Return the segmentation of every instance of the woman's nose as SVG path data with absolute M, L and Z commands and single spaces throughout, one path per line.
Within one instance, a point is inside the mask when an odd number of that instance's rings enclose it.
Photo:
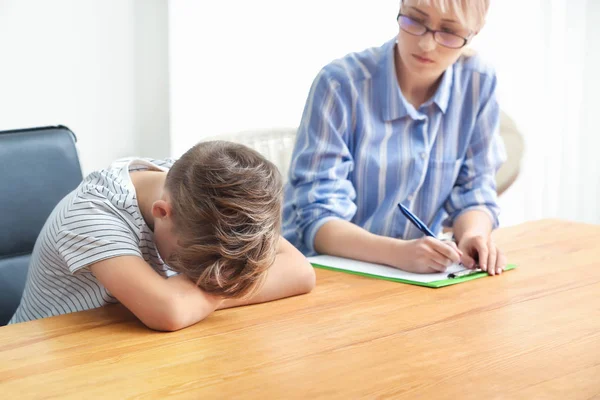
M 426 32 L 424 35 L 419 38 L 419 47 L 420 47 L 422 51 L 426 52 L 434 50 L 437 44 L 435 41 L 433 32 Z

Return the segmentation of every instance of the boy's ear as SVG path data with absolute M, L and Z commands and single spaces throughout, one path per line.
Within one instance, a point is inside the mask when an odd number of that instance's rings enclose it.
M 172 213 L 172 209 L 170 204 L 166 201 L 162 199 L 154 202 L 152 206 L 152 214 L 154 218 L 161 218 L 170 217 Z

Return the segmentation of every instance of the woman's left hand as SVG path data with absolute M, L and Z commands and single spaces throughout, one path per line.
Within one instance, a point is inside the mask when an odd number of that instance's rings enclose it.
M 491 236 L 486 237 L 478 235 L 462 237 L 457 247 L 464 253 L 461 260 L 465 266 L 472 268 L 476 268 L 477 266 L 490 275 L 501 274 L 504 270 L 506 263 L 505 257 L 495 244 Z

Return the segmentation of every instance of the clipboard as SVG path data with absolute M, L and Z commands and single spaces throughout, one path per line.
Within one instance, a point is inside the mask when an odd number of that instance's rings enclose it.
M 460 277 L 454 278 L 448 278 L 448 274 L 464 270 L 464 266 L 457 264 L 451 265 L 444 273 L 422 274 L 408 272 L 384 265 L 365 262 L 344 258 L 326 255 L 321 255 L 307 258 L 314 267 L 334 271 L 349 273 L 362 276 L 391 281 L 433 288 L 438 288 L 457 284 L 488 276 L 487 272 L 483 271 Z M 517 267 L 513 264 L 508 264 L 503 273 Z

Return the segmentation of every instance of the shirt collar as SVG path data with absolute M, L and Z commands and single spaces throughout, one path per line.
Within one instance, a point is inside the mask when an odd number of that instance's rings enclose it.
M 383 54 L 378 72 L 374 79 L 377 81 L 375 85 L 376 90 L 380 90 L 382 95 L 381 102 L 381 115 L 384 121 L 390 121 L 398 119 L 408 115 L 413 119 L 420 119 L 419 114 L 414 108 L 404 97 L 400 89 L 396 76 L 394 56 L 395 51 L 396 39 L 393 39 L 383 45 Z M 447 110 L 452 86 L 454 68 L 452 64 L 444 73 L 440 84 L 433 97 L 426 104 L 435 103 L 444 114 Z
M 453 80 L 454 70 L 454 65 L 450 65 L 446 70 L 443 75 L 440 84 L 433 97 L 433 102 L 439 107 L 441 111 L 445 114 L 448 107 Z

